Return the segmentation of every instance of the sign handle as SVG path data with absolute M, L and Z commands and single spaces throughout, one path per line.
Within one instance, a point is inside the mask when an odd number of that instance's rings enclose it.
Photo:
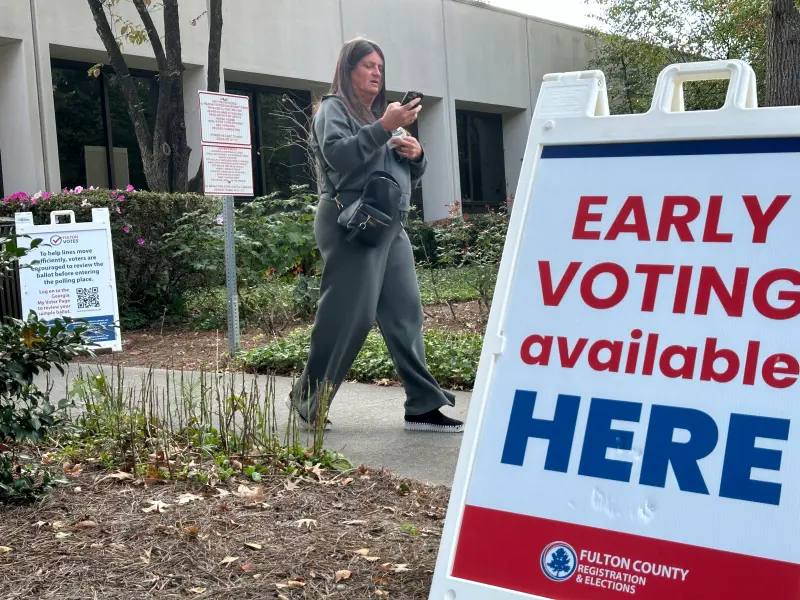
M 231 359 L 239 349 L 240 341 L 240 332 L 238 298 L 237 275 L 235 245 L 234 200 L 233 196 L 224 196 L 224 210 L 223 217 L 225 248 L 225 263 L 227 294 L 227 319 L 229 355 Z
M 754 108 L 758 107 L 756 77 L 752 67 L 742 60 L 733 60 L 706 61 L 671 65 L 662 70 L 658 77 L 650 112 L 672 113 L 685 111 L 684 90 L 684 83 L 693 81 L 730 80 L 725 102 L 722 109 L 737 108 L 737 109 Z
M 70 210 L 62 210 L 58 211 L 52 211 L 50 215 L 51 219 L 51 225 L 58 225 L 64 223 L 59 223 L 57 219 L 60 216 L 67 216 L 70 218 L 69 223 L 74 225 L 75 221 L 75 215 L 74 211 Z

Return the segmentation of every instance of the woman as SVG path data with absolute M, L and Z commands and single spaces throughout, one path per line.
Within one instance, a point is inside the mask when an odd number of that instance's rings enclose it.
M 315 220 L 315 235 L 324 263 L 319 306 L 312 332 L 310 351 L 305 368 L 289 399 L 303 427 L 313 427 L 322 417 L 326 431 L 330 426 L 326 410 L 351 367 L 376 319 L 406 391 L 405 428 L 410 430 L 444 432 L 463 432 L 463 423 L 440 413 L 441 406 L 455 406 L 455 396 L 442 390 L 427 367 L 422 336 L 423 314 L 411 243 L 403 227 L 409 213 L 411 188 L 419 181 L 427 165 L 420 142 L 408 135 L 392 138 L 392 132 L 414 123 L 421 109 L 418 98 L 404 106 L 394 103 L 387 105 L 383 53 L 376 43 L 358 38 L 342 46 L 330 92 L 321 101 L 313 121 L 312 144 L 319 167 L 320 199 Z M 340 209 L 357 200 L 370 174 L 376 171 L 388 171 L 401 186 L 402 196 L 394 210 L 393 219 L 377 248 L 346 240 L 346 230 L 336 222 Z

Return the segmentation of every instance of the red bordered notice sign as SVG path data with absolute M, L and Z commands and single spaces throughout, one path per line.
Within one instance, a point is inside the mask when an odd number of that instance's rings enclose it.
M 800 599 L 800 401 L 800 234 L 800 107 L 757 109 L 754 71 L 740 60 L 673 65 L 660 74 L 651 111 L 642 115 L 610 116 L 603 74 L 597 71 L 546 75 L 534 115 L 485 340 L 430 598 L 454 600 L 619 600 Z M 684 112 L 683 85 L 687 80 L 730 79 L 726 105 L 715 111 Z
M 203 155 L 204 187 L 205 194 L 225 196 L 250 196 L 254 194 L 252 163 L 252 154 L 249 98 L 245 96 L 200 91 L 199 96 Z

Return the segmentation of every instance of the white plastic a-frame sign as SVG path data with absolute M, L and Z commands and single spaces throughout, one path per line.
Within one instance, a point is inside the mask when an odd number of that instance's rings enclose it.
M 673 65 L 661 72 L 651 109 L 646 114 L 609 116 L 603 73 L 594 71 L 546 76 L 535 110 L 459 462 L 430 598 L 440 600 L 580 599 L 725 600 L 800 598 L 800 433 L 798 392 L 800 371 L 800 108 L 757 108 L 753 70 L 740 60 Z M 730 79 L 726 102 L 719 110 L 684 111 L 683 84 L 689 80 Z
M 89 329 L 85 337 L 97 347 L 118 351 L 122 349 L 114 263 L 108 208 L 93 208 L 91 222 L 75 222 L 75 214 L 72 210 L 52 212 L 50 224 L 35 225 L 31 212 L 15 214 L 16 233 L 43 240 L 41 245 L 33 249 L 20 263 L 27 268 L 20 269 L 21 296 L 24 318 L 32 310 L 44 321 L 52 322 L 67 317 L 80 321 L 79 325 Z M 58 223 L 58 216 L 68 217 L 68 223 Z M 25 245 L 29 240 L 21 239 L 19 245 Z

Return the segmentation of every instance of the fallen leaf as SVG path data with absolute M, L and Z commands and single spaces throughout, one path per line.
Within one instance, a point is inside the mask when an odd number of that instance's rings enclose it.
M 217 489 L 218 493 L 216 497 L 221 498 L 231 495 L 231 491 L 224 489 Z
M 342 523 L 345 525 L 363 525 L 367 524 L 367 521 L 361 520 L 352 520 L 354 521 L 349 521 Z
M 369 555 L 370 551 L 369 549 L 360 549 L 356 551 L 356 554 L 363 556 L 365 556 Z
M 198 496 L 190 493 L 184 493 L 179 496 L 177 500 L 177 504 L 182 505 L 194 501 L 199 500 L 203 500 L 202 496 Z
M 53 530 L 57 530 L 63 528 L 65 525 L 65 523 L 61 521 L 55 521 L 53 522 L 52 522 L 51 526 Z
M 249 572 L 254 570 L 255 568 L 254 564 L 246 563 L 248 564 L 240 565 L 240 569 L 245 572 Z
M 293 481 L 289 480 L 285 482 L 284 486 L 287 491 L 292 491 L 296 490 L 299 486 L 299 484 Z
M 192 525 L 184 528 L 184 530 L 187 534 L 192 535 L 196 535 L 199 533 L 200 529 L 198 525 Z
M 12 548 L 10 547 L 4 546 L 0 546 L 0 553 L 7 553 L 12 551 Z
M 76 493 L 78 493 L 82 492 L 82 489 L 79 485 L 78 487 L 76 487 L 72 490 Z
M 298 528 L 306 527 L 309 531 L 313 527 L 317 526 L 317 521 L 313 519 L 301 519 L 293 523 Z
M 346 486 L 353 482 L 355 480 L 352 478 L 347 478 L 343 480 L 341 484 L 342 486 Z
M 370 580 L 375 584 L 380 585 L 387 585 L 389 582 L 388 578 L 384 577 L 374 577 Z
M 364 560 L 366 560 L 370 562 L 374 562 L 380 559 L 380 557 L 374 556 L 363 556 Z
M 239 559 L 239 557 L 226 556 L 221 562 L 220 565 L 227 565 L 232 563 Z
M 199 587 L 193 587 L 195 588 L 190 588 L 188 591 L 191 593 L 198 595 L 205 593 L 206 589 L 207 588 Z
M 66 532 L 59 532 L 55 534 L 56 539 L 63 539 L 71 536 L 71 534 Z
M 93 521 L 89 520 L 85 520 L 87 521 L 82 521 L 75 524 L 74 527 L 76 529 L 88 529 L 92 528 L 97 527 L 97 523 Z
M 144 554 L 139 558 L 146 564 L 150 564 L 151 553 L 151 549 L 149 549 L 144 551 Z
M 392 571 L 396 573 L 407 572 L 411 571 L 410 570 L 407 564 L 395 564 L 397 565 L 393 565 Z
M 234 495 L 244 499 L 249 503 L 262 503 L 265 499 L 264 491 L 262 486 L 255 486 L 251 488 L 241 483 Z
M 111 479 L 119 481 L 130 480 L 134 479 L 134 476 L 132 474 L 120 471 L 118 471 L 105 476 L 99 480 L 101 482 L 108 479 Z
M 79 463 L 71 466 L 65 464 L 64 471 L 66 474 L 75 475 L 80 474 L 83 469 L 83 465 Z
M 159 500 L 152 500 L 148 501 L 151 505 L 150 507 L 141 509 L 143 513 L 162 513 L 172 506 L 163 502 Z
M 340 570 L 335 572 L 335 583 L 337 583 L 343 580 L 346 580 L 350 578 L 352 574 L 351 571 L 347 570 Z
M 261 550 L 262 548 L 263 547 L 259 544 L 250 542 L 247 542 L 243 545 L 251 549 L 256 550 Z
M 389 592 L 384 590 L 376 590 L 375 592 L 376 596 L 384 597 L 388 597 L 389 596 Z
M 32 525 L 40 529 L 43 526 L 49 524 L 45 521 L 39 521 L 35 523 Z
M 322 480 L 322 474 L 324 473 L 324 469 L 323 469 L 318 465 L 320 464 L 315 464 L 314 466 L 306 469 L 309 473 L 316 475 L 319 480 Z
M 287 597 L 281 594 L 279 594 L 277 598 L 277 600 L 290 600 Z
M 231 461 L 231 467 L 237 470 L 242 470 L 243 466 L 241 462 L 235 459 Z
M 299 589 L 305 586 L 305 582 L 300 580 L 294 579 L 296 580 L 290 580 L 287 582 L 287 586 L 291 589 Z

